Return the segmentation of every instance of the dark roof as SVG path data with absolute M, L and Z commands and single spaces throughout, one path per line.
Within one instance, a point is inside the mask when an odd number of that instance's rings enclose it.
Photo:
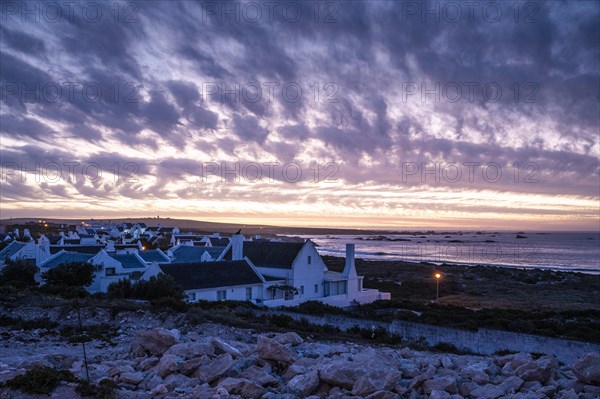
M 263 278 L 267 281 L 281 281 L 286 279 L 284 278 L 271 276 L 265 275 L 263 273 Z
M 60 241 L 62 237 L 59 235 L 45 235 L 45 236 L 49 241 L 50 244 L 56 244 Z
M 53 254 L 57 253 L 64 249 L 65 251 L 81 253 L 92 254 L 97 254 L 100 250 L 104 248 L 102 245 L 68 245 L 64 246 L 54 245 L 50 245 L 50 253 Z
M 117 254 L 109 256 L 121 263 L 122 267 L 128 269 L 134 269 L 145 268 L 146 264 L 136 256 L 133 254 Z
M 15 254 L 24 247 L 25 247 L 26 243 L 21 242 L 13 241 L 0 251 L 0 260 L 4 260 L 5 258 L 9 258 Z
M 174 261 L 172 262 L 181 263 L 200 262 L 201 256 L 207 251 L 207 247 L 199 247 L 184 245 L 182 245 L 175 249 L 176 250 L 171 249 L 174 257 Z
M 210 242 L 213 247 L 224 247 L 228 245 L 230 240 L 227 238 L 209 237 Z
M 143 258 L 146 262 L 168 262 L 170 261 L 168 257 L 161 252 L 163 251 L 155 250 L 145 250 L 147 251 L 143 251 L 139 252 L 139 256 Z
M 176 281 L 185 290 L 201 289 L 256 284 L 263 283 L 259 276 L 245 260 L 237 261 L 201 262 L 194 263 L 172 264 L 167 264 L 159 266 L 163 272 L 174 277 Z
M 293 262 L 304 244 L 300 242 L 264 242 L 244 241 L 243 246 L 243 256 L 248 257 L 253 264 L 257 267 L 275 268 L 286 269 L 291 269 Z M 228 250 L 228 259 L 231 259 L 231 250 Z
M 40 266 L 44 268 L 50 268 L 48 269 L 54 268 L 62 264 L 76 262 L 88 262 L 91 258 L 95 256 L 94 254 L 88 254 L 73 252 L 64 252 L 57 256 L 49 259 Z
M 144 223 L 138 223 L 138 226 L 141 228 L 145 228 L 148 226 Z

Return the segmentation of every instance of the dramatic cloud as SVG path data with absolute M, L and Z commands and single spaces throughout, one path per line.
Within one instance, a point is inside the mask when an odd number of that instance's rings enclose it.
M 400 226 L 423 223 L 439 226 L 489 224 L 500 227 L 539 226 L 558 228 L 597 228 L 600 199 L 600 65 L 600 6 L 599 2 L 525 1 L 510 2 L 399 1 L 273 2 L 159 1 L 3 2 L 0 17 L 0 132 L 2 156 L 2 218 L 23 215 L 63 216 L 171 213 L 178 216 L 227 220 L 233 217 L 293 224 L 296 217 L 312 225 Z

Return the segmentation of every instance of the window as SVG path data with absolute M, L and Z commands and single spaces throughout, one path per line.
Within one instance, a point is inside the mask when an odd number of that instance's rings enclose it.
M 223 301 L 227 299 L 227 297 L 226 290 L 218 290 L 217 293 L 217 300 L 219 301 Z
M 314 293 L 318 293 L 318 284 L 315 284 L 314 287 Z
M 188 293 L 188 301 L 190 301 L 191 302 L 196 300 L 196 293 Z
M 300 287 L 300 294 L 302 294 L 303 296 L 304 292 L 304 287 L 302 284 Z
M 116 270 L 113 266 L 113 268 L 106 268 L 105 271 L 106 276 L 111 276 L 116 274 Z
M 307 261 L 308 264 L 310 265 L 312 261 L 312 257 L 310 256 L 308 256 Z
M 247 287 L 246 290 L 246 300 L 251 301 L 252 299 L 252 287 Z

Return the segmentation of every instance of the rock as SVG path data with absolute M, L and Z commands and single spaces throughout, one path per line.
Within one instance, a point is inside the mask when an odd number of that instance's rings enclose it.
M 443 367 L 447 369 L 453 369 L 455 366 L 452 360 L 449 356 L 443 356 L 441 359 L 442 368 Z
M 211 342 L 214 348 L 218 354 L 222 354 L 227 353 L 234 357 L 243 357 L 243 354 L 236 348 L 221 340 L 217 338 L 213 338 Z
M 130 384 L 137 385 L 141 382 L 143 381 L 144 377 L 142 373 L 140 372 L 126 372 L 119 375 L 119 381 Z
M 194 358 L 184 361 L 181 365 L 180 372 L 185 375 L 189 375 L 193 373 L 201 364 L 206 363 L 209 361 L 207 356 L 202 356 L 204 357 L 198 357 Z
M 355 383 L 352 389 L 352 394 L 363 397 L 377 391 L 388 391 L 394 388 L 401 377 L 401 373 L 395 370 L 376 369 L 372 369 L 369 371 L 362 375 Z
M 255 382 L 260 385 L 265 386 L 276 386 L 278 383 L 278 379 L 273 376 L 269 373 L 271 367 L 257 367 L 256 365 L 252 365 L 243 372 L 240 376 L 241 378 L 245 378 Z
M 469 364 L 468 366 L 460 370 L 459 376 L 463 378 L 469 379 L 479 384 L 485 384 L 490 382 L 490 377 L 485 370 L 490 370 L 487 364 L 483 362 L 479 362 L 477 363 Z
M 478 399 L 495 399 L 500 397 L 504 395 L 504 390 L 502 387 L 491 384 L 486 384 L 486 385 L 478 387 L 474 389 L 470 392 L 470 396 L 474 397 Z
M 456 378 L 449 376 L 444 377 L 439 377 L 427 380 L 423 384 L 423 390 L 426 394 L 430 394 L 434 390 L 446 391 L 451 394 L 458 393 L 458 388 Z
M 437 369 L 433 366 L 429 366 L 427 370 L 424 372 L 418 375 L 412 379 L 408 388 L 411 390 L 420 387 L 421 384 L 425 381 L 429 379 L 433 378 L 434 375 Z
M 589 353 L 579 359 L 572 365 L 570 367 L 573 372 L 579 381 L 589 384 L 600 384 L 600 354 L 596 353 Z
M 412 358 L 414 357 L 414 353 L 411 349 L 407 348 L 404 348 L 400 351 L 400 355 L 404 358 Z
M 355 383 L 365 372 L 358 363 L 342 360 L 338 360 L 330 363 L 320 369 L 320 379 L 325 382 L 332 385 L 342 387 L 348 389 L 352 389 Z
M 148 354 L 162 356 L 169 348 L 177 343 L 177 334 L 171 331 L 161 328 L 155 328 L 155 329 L 143 331 L 139 331 L 135 336 L 130 345 L 130 352 L 134 355 L 140 357 Z
M 560 399 L 578 399 L 578 395 L 571 387 L 571 389 L 563 391 L 557 395 L 557 398 Z
M 429 399 L 452 399 L 452 397 L 448 392 L 441 390 L 439 390 L 435 389 L 437 390 L 432 390 L 429 396 Z
M 147 378 L 140 384 L 143 389 L 148 390 L 152 390 L 163 383 L 163 379 L 156 375 L 152 373 L 147 376 Z
M 421 372 L 420 368 L 411 361 L 407 360 L 400 360 L 399 368 L 402 372 L 402 375 L 405 377 L 412 378 L 416 377 L 421 374 Z
M 299 365 L 295 363 L 288 367 L 284 377 L 289 381 L 290 380 L 297 375 L 302 374 L 304 374 L 308 372 L 308 370 L 305 366 Z
M 299 345 L 303 343 L 304 341 L 297 333 L 293 332 L 288 332 L 286 333 L 277 335 L 272 339 L 279 343 L 283 345 L 291 344 L 293 346 Z
M 245 398 L 256 399 L 261 397 L 261 396 L 268 391 L 264 387 L 260 386 L 253 382 L 247 379 L 241 378 L 226 378 L 219 383 L 218 387 L 223 388 L 230 394 L 243 396 L 241 397 Z
M 172 374 L 165 378 L 163 384 L 170 390 L 175 390 L 176 388 L 181 389 L 189 388 L 190 392 L 194 386 L 198 385 L 197 380 L 190 378 L 180 374 Z
M 504 380 L 499 386 L 503 389 L 505 393 L 510 393 L 518 391 L 520 389 L 524 382 L 521 378 L 515 376 L 511 376 Z
M 180 357 L 186 360 L 204 355 L 212 356 L 215 352 L 215 348 L 211 344 L 207 343 L 182 343 L 176 344 L 170 347 L 164 354 L 172 354 Z
M 290 364 L 296 360 L 297 356 L 296 352 L 291 349 L 284 346 L 272 339 L 262 336 L 258 336 L 258 345 L 257 350 L 258 356 L 262 359 L 279 361 L 280 362 Z
M 401 397 L 397 394 L 393 392 L 387 391 L 378 391 L 366 397 L 366 399 L 397 399 Z
M 295 376 L 288 382 L 287 387 L 288 389 L 301 395 L 301 397 L 305 397 L 313 393 L 317 388 L 320 382 L 318 373 L 315 371 L 311 371 L 305 374 L 300 374 Z
M 143 370 L 141 371 L 146 371 L 157 365 L 160 359 L 157 357 L 151 356 L 153 357 L 146 358 L 139 363 L 137 368 Z
M 163 378 L 171 374 L 179 371 L 183 362 L 179 356 L 169 354 L 165 354 L 160 360 L 158 364 L 155 368 L 155 374 Z
M 200 365 L 196 371 L 192 373 L 192 377 L 198 377 L 205 381 L 205 382 L 210 383 L 220 377 L 224 374 L 232 367 L 234 362 L 231 354 L 227 353 L 221 355 L 209 362 L 205 364 Z
M 554 374 L 555 369 L 558 367 L 558 362 L 554 357 L 544 356 L 537 360 L 525 363 L 515 369 L 515 375 L 516 375 L 526 381 L 537 381 L 543 384 L 547 382 Z

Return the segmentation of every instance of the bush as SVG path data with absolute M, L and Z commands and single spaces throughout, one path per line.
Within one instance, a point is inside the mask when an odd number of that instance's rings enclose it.
M 23 260 L 14 261 L 8 260 L 4 266 L 0 271 L 0 285 L 9 285 L 18 288 L 22 288 L 33 287 L 38 285 L 34 278 L 39 271 L 39 268 Z
M 38 394 L 44 394 L 49 395 L 54 389 L 58 387 L 61 381 L 65 381 L 72 382 L 76 381 L 75 377 L 68 371 L 63 370 L 61 371 L 45 366 L 36 365 L 26 372 L 25 374 L 19 375 L 10 380 L 6 381 L 3 386 L 16 390 L 20 390 L 27 393 Z
M 172 276 L 162 273 L 157 276 L 153 276 L 148 280 L 139 280 L 133 284 L 127 279 L 123 279 L 109 285 L 108 290 L 108 296 L 114 298 L 123 298 L 147 300 L 155 300 L 163 298 L 172 298 L 181 302 L 185 297 L 183 290 L 176 282 Z
M 170 297 L 162 297 L 160 298 L 151 300 L 150 303 L 154 311 L 166 311 L 171 310 L 179 312 L 186 312 L 188 309 L 188 304 L 181 299 Z
M 63 289 L 67 288 L 88 286 L 92 284 L 94 277 L 94 266 L 88 263 L 76 262 L 72 262 L 60 265 L 43 273 L 42 276 L 49 288 L 52 287 Z
M 76 387 L 75 391 L 83 397 L 91 397 L 95 399 L 113 399 L 116 395 L 116 391 L 118 387 L 116 383 L 111 380 L 107 379 L 102 379 L 95 385 L 91 384 L 86 381 L 82 382 Z

